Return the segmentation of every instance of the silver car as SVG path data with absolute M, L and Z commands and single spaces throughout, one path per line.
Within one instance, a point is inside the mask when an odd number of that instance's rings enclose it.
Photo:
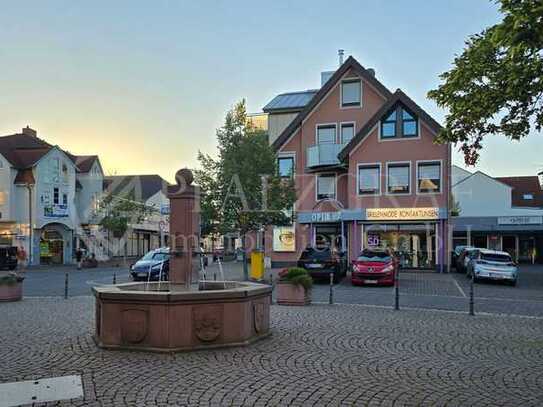
M 485 279 L 503 281 L 515 286 L 518 279 L 518 270 L 517 266 L 512 260 L 510 255 L 506 252 L 483 249 L 479 249 L 471 254 L 467 270 L 467 276 L 474 279 L 476 281 Z

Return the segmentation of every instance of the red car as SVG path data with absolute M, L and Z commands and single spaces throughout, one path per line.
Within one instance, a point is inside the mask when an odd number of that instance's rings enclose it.
M 364 249 L 357 260 L 352 261 L 352 274 L 351 279 L 353 285 L 394 285 L 395 281 L 396 272 L 398 265 L 395 257 L 387 251 L 376 249 Z

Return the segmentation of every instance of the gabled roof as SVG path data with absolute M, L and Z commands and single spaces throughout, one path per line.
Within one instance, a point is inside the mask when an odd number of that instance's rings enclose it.
M 391 92 L 367 70 L 361 65 L 351 56 L 349 57 L 323 86 L 318 91 L 311 100 L 296 117 L 285 129 L 272 144 L 275 149 L 279 149 L 289 138 L 293 132 L 297 130 L 305 119 L 336 84 L 343 76 L 346 73 L 351 69 L 374 87 L 387 98 L 391 97 Z
M 543 208 L 543 192 L 537 176 L 517 176 L 513 177 L 496 177 L 497 180 L 512 187 L 512 205 L 520 207 L 528 207 Z M 524 199 L 524 196 L 529 194 L 532 195 L 534 199 Z
M 283 93 L 274 97 L 270 102 L 263 107 L 263 112 L 286 112 L 290 111 L 292 112 L 299 111 L 309 103 L 314 96 L 318 91 L 318 89 L 311 89 L 309 90 L 294 92 Z
M 494 183 L 499 184 L 509 189 L 509 190 L 513 190 L 511 186 L 501 181 L 496 178 L 494 178 L 487 174 L 479 170 L 477 170 L 477 171 L 457 182 L 456 184 L 452 185 L 453 188 L 469 180 L 474 179 L 479 176 L 485 178 Z
M 77 168 L 79 173 L 86 173 L 90 171 L 95 161 L 99 160 L 98 155 L 74 155 L 70 153 L 66 153 L 75 164 Z
M 135 189 L 141 192 L 141 195 L 134 197 L 137 201 L 144 202 L 161 190 L 163 190 L 166 194 L 166 189 L 169 184 L 161 177 L 155 174 L 151 174 L 149 175 L 130 175 L 108 176 L 104 177 L 104 188 L 109 194 L 116 195 L 123 194 L 131 191 L 129 187 L 130 183 L 134 183 L 132 190 Z
M 440 131 L 441 125 L 428 114 L 423 109 L 404 93 L 401 89 L 397 89 L 388 99 L 383 105 L 368 121 L 358 132 L 354 138 L 342 149 L 338 156 L 339 156 L 340 162 L 347 158 L 349 153 L 367 136 L 374 127 L 396 104 L 400 103 L 402 104 L 416 115 L 430 127 L 436 133 Z
M 0 152 L 10 163 L 16 169 L 22 169 L 31 168 L 55 146 L 50 144 L 36 136 L 35 130 L 27 128 L 20 133 L 0 137 Z M 93 163 L 98 159 L 98 155 L 90 155 L 78 156 L 56 147 L 61 151 L 66 154 L 71 161 L 76 165 L 78 172 L 89 172 Z M 29 133 L 24 133 L 25 131 L 29 131 Z

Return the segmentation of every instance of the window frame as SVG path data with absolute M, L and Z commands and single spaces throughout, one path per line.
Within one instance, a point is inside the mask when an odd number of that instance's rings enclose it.
M 412 182 L 411 161 L 394 161 L 386 163 L 386 195 L 394 196 L 403 195 L 411 195 L 412 191 Z M 389 187 L 389 178 L 390 180 L 389 171 L 389 167 L 408 167 L 408 192 L 390 192 Z
M 362 78 L 360 77 L 346 77 L 341 80 L 339 85 L 340 91 L 339 104 L 340 108 L 344 109 L 355 108 L 361 108 L 362 106 L 363 93 Z M 359 101 L 355 102 L 343 103 L 343 83 L 359 83 Z
M 435 159 L 433 160 L 420 160 L 416 161 L 416 191 L 417 195 L 440 195 L 443 191 L 443 160 L 439 159 Z M 422 165 L 435 164 L 439 164 L 439 190 L 436 192 L 426 192 L 420 191 L 419 182 L 419 167 L 422 163 Z
M 338 136 L 338 127 L 337 123 L 317 123 L 315 127 L 315 145 L 326 144 L 337 144 Z M 319 143 L 319 129 L 321 129 L 322 128 L 334 128 L 334 139 L 333 143 Z
M 421 139 L 420 117 L 413 113 L 411 110 L 399 102 L 395 107 L 387 111 L 383 118 L 379 122 L 379 141 L 389 141 L 406 140 Z M 405 136 L 403 130 L 404 125 L 403 112 L 404 110 L 411 116 L 415 119 L 413 120 L 409 119 L 404 122 L 410 122 L 414 121 L 416 125 L 415 127 L 416 131 L 416 135 L 409 135 Z M 383 125 L 386 123 L 394 123 L 391 121 L 383 120 L 387 118 L 394 112 L 396 113 L 395 126 L 395 136 L 383 136 Z
M 348 121 L 344 122 L 340 122 L 339 125 L 339 136 L 338 134 L 339 140 L 339 144 L 349 144 L 343 142 L 343 133 L 342 131 L 344 127 L 352 127 L 353 131 L 353 136 L 351 140 L 355 138 L 356 134 L 356 122 L 354 121 Z
M 322 201 L 328 199 L 333 199 L 333 200 L 337 199 L 337 178 L 336 173 L 330 173 L 332 172 L 328 173 L 323 173 L 315 174 L 315 198 L 316 202 Z M 334 179 L 334 195 L 333 197 L 329 197 L 319 198 L 319 190 L 318 192 L 319 186 L 319 178 L 324 176 L 325 177 L 333 177 Z
M 382 195 L 382 165 L 379 161 L 375 163 L 362 163 L 357 165 L 357 180 L 356 184 L 357 196 L 363 197 L 374 196 L 378 196 Z M 369 193 L 365 193 L 361 192 L 360 186 L 360 182 L 361 178 L 360 170 L 366 168 L 378 168 L 378 192 Z
M 277 166 L 278 176 L 282 179 L 284 179 L 293 178 L 295 173 L 296 164 L 295 160 L 295 156 L 293 154 L 285 155 L 278 155 L 277 158 Z M 287 176 L 281 175 L 279 162 L 280 160 L 284 160 L 289 158 L 292 162 L 292 171 L 290 176 Z
M 59 205 L 60 199 L 60 190 L 58 187 L 54 187 L 53 190 L 53 205 Z

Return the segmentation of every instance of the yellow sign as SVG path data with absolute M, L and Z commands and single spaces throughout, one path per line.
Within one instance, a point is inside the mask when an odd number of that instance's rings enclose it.
M 294 226 L 287 226 L 285 227 L 273 227 L 273 251 L 280 252 L 295 252 L 295 230 Z
M 369 220 L 434 220 L 439 218 L 439 208 L 431 207 L 421 207 L 419 208 L 371 208 L 366 209 L 366 219 Z

